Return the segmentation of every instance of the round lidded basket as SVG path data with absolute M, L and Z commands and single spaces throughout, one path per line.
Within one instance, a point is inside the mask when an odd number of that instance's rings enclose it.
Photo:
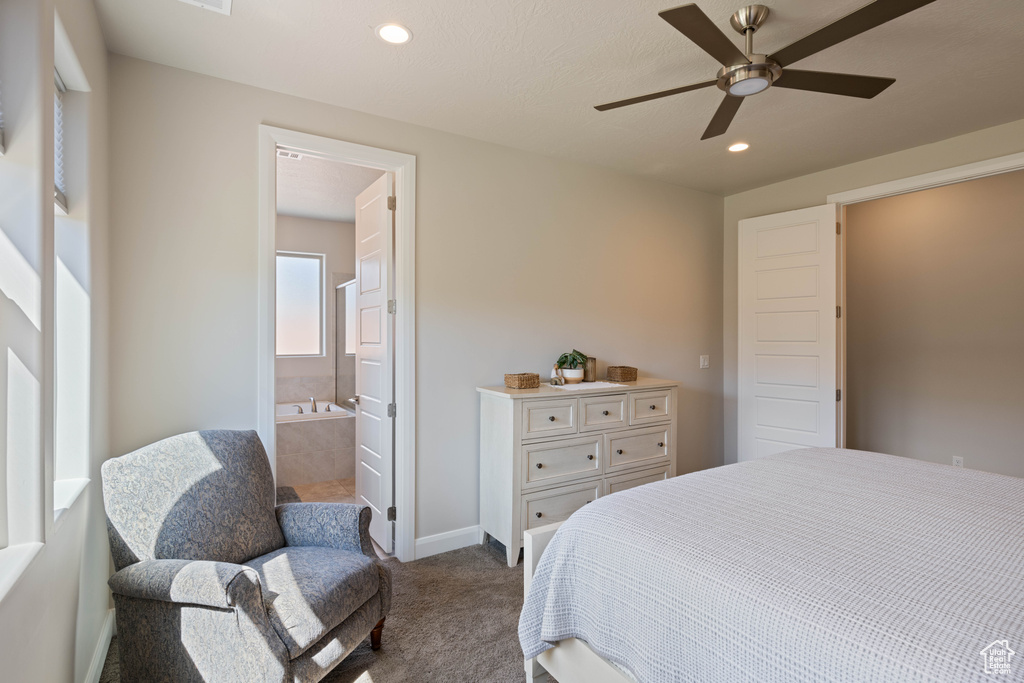
M 616 381 L 629 382 L 637 380 L 637 368 L 628 366 L 609 366 L 607 369 L 607 378 L 611 381 Z
M 540 384 L 539 374 L 535 373 L 516 373 L 512 374 L 505 374 L 504 379 L 505 387 L 513 389 L 528 389 L 539 388 Z

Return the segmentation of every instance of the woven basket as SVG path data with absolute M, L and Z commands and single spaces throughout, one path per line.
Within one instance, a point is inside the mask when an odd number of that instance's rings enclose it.
M 504 379 L 505 387 L 513 389 L 527 389 L 538 388 L 540 384 L 539 374 L 535 373 L 518 373 L 514 374 L 505 374 Z
M 608 380 L 613 381 L 631 382 L 637 380 L 637 368 L 628 366 L 609 366 L 607 369 L 607 374 Z

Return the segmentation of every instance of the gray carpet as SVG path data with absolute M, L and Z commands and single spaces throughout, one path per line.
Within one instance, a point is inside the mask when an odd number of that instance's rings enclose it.
M 473 546 L 408 563 L 386 560 L 394 575 L 393 605 L 383 632 L 383 647 L 374 653 L 366 640 L 325 679 L 324 683 L 353 683 L 366 672 L 373 683 L 431 682 L 435 681 L 480 683 L 524 681 L 523 662 L 517 634 L 518 615 L 522 604 L 523 578 L 522 566 L 510 570 L 505 564 L 504 548 L 497 543 L 486 546 Z M 119 683 L 116 637 L 111 646 L 99 683 Z

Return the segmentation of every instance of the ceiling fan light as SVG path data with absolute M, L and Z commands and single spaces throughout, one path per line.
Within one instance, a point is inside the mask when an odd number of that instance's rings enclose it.
M 740 80 L 731 84 L 728 89 L 728 93 L 733 96 L 739 97 L 743 97 L 756 94 L 762 92 L 771 85 L 771 81 L 764 77 L 756 76 Z
M 742 143 L 736 143 L 728 147 L 729 152 L 740 152 L 745 150 L 749 148 L 749 144 L 740 142 Z

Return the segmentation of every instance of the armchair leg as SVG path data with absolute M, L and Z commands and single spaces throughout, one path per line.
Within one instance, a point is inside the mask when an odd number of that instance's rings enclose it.
M 371 631 L 371 649 L 375 651 L 380 649 L 381 645 L 382 630 L 385 622 L 385 618 L 382 618 Z

